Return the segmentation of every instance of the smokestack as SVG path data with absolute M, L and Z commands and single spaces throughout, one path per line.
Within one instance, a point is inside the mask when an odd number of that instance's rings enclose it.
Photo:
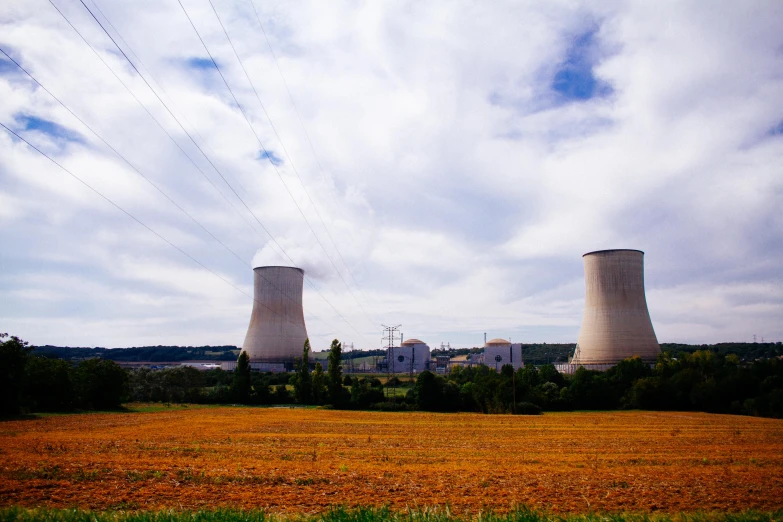
M 304 271 L 300 268 L 276 266 L 254 268 L 254 302 L 249 326 L 242 349 L 247 352 L 251 362 L 276 363 L 290 363 L 301 357 L 307 334 L 303 312 L 302 300 Z
M 583 255 L 586 291 L 584 316 L 572 364 L 615 364 L 628 357 L 639 356 L 646 361 L 654 361 L 661 351 L 652 326 L 645 297 L 643 266 L 643 252 L 638 250 L 617 249 L 591 252 Z

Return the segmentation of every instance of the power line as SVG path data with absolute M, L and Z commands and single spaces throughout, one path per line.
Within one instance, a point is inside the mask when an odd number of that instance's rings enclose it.
M 52 0 L 49 0 L 50 3 L 61 16 L 111 73 L 157 125 L 168 137 L 172 142 L 216 191 L 260 238 L 261 236 L 252 224 L 234 205 L 212 181 L 193 159 L 172 136 L 169 132 L 139 99 L 128 86 L 94 48 L 90 43 L 57 6 Z
M 151 86 L 122 49 L 84 2 L 80 0 L 83 5 L 116 47 L 170 115 L 230 189 L 265 231 L 273 243 L 283 254 L 277 253 L 296 266 L 296 264 L 248 206 L 236 192 L 221 172 L 205 153 L 187 130 Z M 248 224 L 255 233 L 261 237 L 259 232 L 245 218 L 211 181 L 195 162 L 174 139 L 171 135 L 150 112 L 113 70 L 79 31 L 53 2 L 49 0 L 51 4 L 80 37 L 85 43 L 134 98 L 191 162 L 208 180 L 213 187 Z M 339 311 L 320 291 L 307 277 L 307 282 L 316 292 L 352 330 L 371 344 Z
M 281 79 L 298 119 L 317 165 L 335 205 L 339 209 L 340 215 L 344 218 L 342 211 L 342 207 L 338 202 L 331 183 L 327 177 L 319 157 L 301 116 L 300 112 L 288 85 L 270 40 L 253 1 L 254 0 L 248 0 L 253 9 L 254 13 L 271 54 Z M 361 260 L 365 273 L 369 273 L 363 260 Z M 349 234 L 354 242 L 357 241 L 349 229 Z
M 259 104 L 282 148 L 299 182 L 333 246 L 352 280 L 357 288 L 361 292 L 359 284 L 350 269 L 327 226 L 327 225 L 305 185 L 286 147 L 262 101 L 255 86 L 224 25 L 216 9 L 212 0 L 208 0 L 215 16 L 218 21 L 229 44 L 248 82 L 252 89 Z M 354 295 L 354 297 L 361 308 L 361 305 Z M 348 288 L 349 292 L 353 293 L 349 287 Z M 312 234 L 316 235 L 314 229 Z
M 271 240 L 282 252 L 285 257 L 294 265 L 296 264 L 274 237 L 264 225 L 252 210 L 231 185 L 222 173 L 217 167 L 214 163 L 206 154 L 203 150 L 194 139 L 192 136 L 185 128 L 179 120 L 173 113 L 166 103 L 165 103 L 140 72 L 136 66 L 133 62 L 127 55 L 122 48 L 118 45 L 116 41 L 106 29 L 105 27 L 85 3 L 84 0 L 79 1 L 90 14 L 95 21 L 109 38 L 128 62 L 134 70 L 144 82 L 150 90 L 164 107 L 170 115 L 177 123 L 183 131 L 188 137 L 194 145 L 201 153 L 226 184 L 235 196 L 243 205 L 258 223 L 267 234 Z M 334 310 L 356 333 L 362 337 L 364 337 L 356 328 L 352 326 L 339 311 L 325 297 L 312 282 L 308 280 L 308 284 L 316 290 L 316 291 Z M 226 84 L 233 97 L 233 93 L 228 85 L 227 81 Z M 217 69 L 217 65 L 213 58 L 213 63 Z M 272 163 L 272 165 L 277 172 L 277 167 Z M 184 12 L 184 6 L 180 3 L 180 4 Z M 251 129 L 255 133 L 255 132 L 251 124 Z M 342 279 L 342 277 L 338 270 L 338 274 Z M 241 105 L 240 107 L 237 100 L 237 103 L 241 111 Z M 316 239 L 320 242 L 316 235 Z M 250 124 L 249 119 L 247 124 Z M 280 176 L 279 171 L 277 176 Z M 185 12 L 185 13 L 187 17 L 187 12 Z M 195 26 L 193 26 L 193 27 L 195 31 Z M 225 78 L 223 78 L 223 79 L 225 83 Z M 242 112 L 244 116 L 244 111 L 242 111 Z M 310 227 L 310 228 L 312 232 L 312 227 Z M 207 50 L 208 54 L 210 52 Z M 234 97 L 234 98 L 236 102 L 236 98 Z M 245 116 L 246 120 L 248 118 Z M 313 232 L 314 236 L 316 234 Z M 258 136 L 255 137 L 258 139 Z M 287 191 L 288 189 L 286 184 Z M 49 0 L 50 2 L 53 0 Z M 290 196 L 290 190 L 289 193 Z M 309 227 L 309 221 L 308 224 Z
M 182 117 L 192 130 L 200 139 L 205 146 L 211 151 L 214 156 L 218 156 L 215 152 L 193 124 L 189 120 L 184 112 L 178 107 L 176 103 L 168 93 L 164 87 L 158 82 L 137 54 L 133 50 L 131 46 L 127 43 L 120 33 L 103 12 L 95 0 L 91 0 L 91 2 L 98 12 L 112 29 L 129 52 L 160 90 L 174 108 L 177 109 Z M 248 193 L 244 186 L 236 176 L 232 176 L 233 181 L 237 183 L 244 193 Z
M 128 56 L 85 3 L 84 0 L 80 0 L 81 3 L 127 61 L 170 115 L 174 119 L 205 158 L 237 198 L 254 218 L 271 239 L 280 249 L 284 251 L 272 235 L 231 185 L 222 173 L 212 161 L 204 152 L 189 132 L 184 127 L 165 102 L 160 97 Z
M 257 141 L 267 157 L 271 157 L 251 122 L 244 109 L 231 88 L 217 63 L 204 41 L 186 9 L 180 0 L 177 0 L 185 15 L 194 31 L 231 95 Z M 374 323 L 353 292 L 315 231 L 301 208 L 294 197 L 291 191 L 274 162 L 270 162 L 292 200 L 318 243 L 321 247 L 335 271 L 346 287 L 353 298 L 369 321 Z
M 100 55 L 89 42 L 56 5 L 52 0 L 49 0 L 50 3 L 61 16 L 91 50 L 96 56 L 151 118 L 190 162 L 218 193 L 258 236 L 263 238 L 258 231 L 234 205 L 218 188 L 187 152 L 179 144 L 168 131 L 147 108 L 138 98 L 128 86 Z M 338 313 L 342 320 L 348 324 L 351 329 L 361 336 L 361 335 L 320 292 L 308 279 L 308 283 L 324 301 Z M 169 113 L 193 142 L 205 158 L 209 161 L 209 159 L 194 140 L 161 99 L 158 97 L 159 101 L 162 103 Z M 284 253 L 275 252 L 285 261 L 286 256 L 292 264 L 295 264 L 270 233 L 259 221 L 259 223 L 275 245 Z M 152 92 L 157 96 L 155 92 L 145 80 L 145 82 Z M 231 188 L 226 179 L 221 175 L 225 183 Z M 133 67 L 133 64 L 123 52 L 123 54 Z M 144 80 L 143 76 L 139 72 L 134 66 L 137 73 Z M 220 173 L 213 163 L 213 167 L 219 175 Z M 118 45 L 112 38 L 113 44 Z M 91 12 L 89 13 L 95 18 Z M 101 26 L 105 32 L 107 31 Z
M 0 47 L 0 52 L 4 55 L 50 96 L 112 151 L 149 184 L 192 221 L 230 253 L 242 264 L 252 269 L 252 265 L 243 260 L 236 252 L 229 247 L 175 201 L 164 191 L 147 176 L 143 173 L 81 118 L 76 114 L 63 102 L 41 83 L 28 71 L 4 50 Z M 291 301 L 295 301 L 272 282 L 261 274 L 258 274 L 274 288 L 279 291 Z M 314 314 L 310 313 L 308 315 L 335 330 L 334 326 Z
M 275 53 L 253 1 L 254 0 L 248 0 L 253 9 L 255 15 L 273 58 L 273 60 L 280 75 L 284 86 L 306 137 L 313 155 L 316 160 L 325 183 L 329 188 L 331 195 L 336 205 L 338 203 L 332 189 L 331 184 L 326 176 L 318 156 L 316 153 L 314 146 L 306 129 L 297 106 L 283 74 Z
M 8 132 L 39 153 L 110 204 L 170 246 L 178 251 L 192 261 L 239 292 L 248 297 L 282 318 L 284 317 L 274 310 L 254 298 L 230 281 L 219 274 L 179 247 L 109 198 L 47 154 L 1 122 L 0 125 Z

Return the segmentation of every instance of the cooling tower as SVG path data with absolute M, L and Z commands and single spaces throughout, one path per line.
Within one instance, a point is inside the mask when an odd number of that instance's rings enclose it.
M 251 363 L 282 363 L 288 366 L 295 358 L 301 358 L 307 334 L 304 319 L 302 302 L 304 271 L 298 268 L 278 266 L 268 266 L 254 268 L 254 302 L 249 326 L 242 349 L 248 353 Z
M 650 318 L 645 296 L 643 266 L 643 251 L 620 249 L 597 251 L 583 254 L 586 291 L 584 316 L 572 364 L 615 364 L 628 357 L 638 356 L 647 361 L 654 361 L 661 350 L 656 338 Z

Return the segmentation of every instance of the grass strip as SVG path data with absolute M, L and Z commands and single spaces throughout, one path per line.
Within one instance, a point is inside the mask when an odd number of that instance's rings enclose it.
M 555 514 L 521 507 L 502 514 L 489 511 L 472 514 L 454 514 L 446 507 L 419 508 L 397 511 L 386 508 L 363 508 L 347 509 L 336 507 L 319 514 L 278 515 L 269 514 L 262 510 L 243 510 L 223 509 L 196 511 L 128 511 L 121 510 L 98 512 L 75 509 L 62 509 L 7 507 L 0 509 L 0 522 L 207 522 L 515 522 L 783 522 L 783 510 L 772 512 L 747 511 L 739 513 L 702 512 L 684 513 L 611 513 Z

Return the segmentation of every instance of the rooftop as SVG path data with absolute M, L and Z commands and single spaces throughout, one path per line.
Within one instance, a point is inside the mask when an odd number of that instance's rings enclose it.
M 511 345 L 510 341 L 503 339 L 499 338 L 495 338 L 487 342 L 486 345 Z
M 583 254 L 583 257 L 590 255 L 599 254 L 606 254 L 616 252 L 638 252 L 644 255 L 644 252 L 640 250 L 634 249 L 609 249 L 605 250 L 599 250 L 590 252 Z

